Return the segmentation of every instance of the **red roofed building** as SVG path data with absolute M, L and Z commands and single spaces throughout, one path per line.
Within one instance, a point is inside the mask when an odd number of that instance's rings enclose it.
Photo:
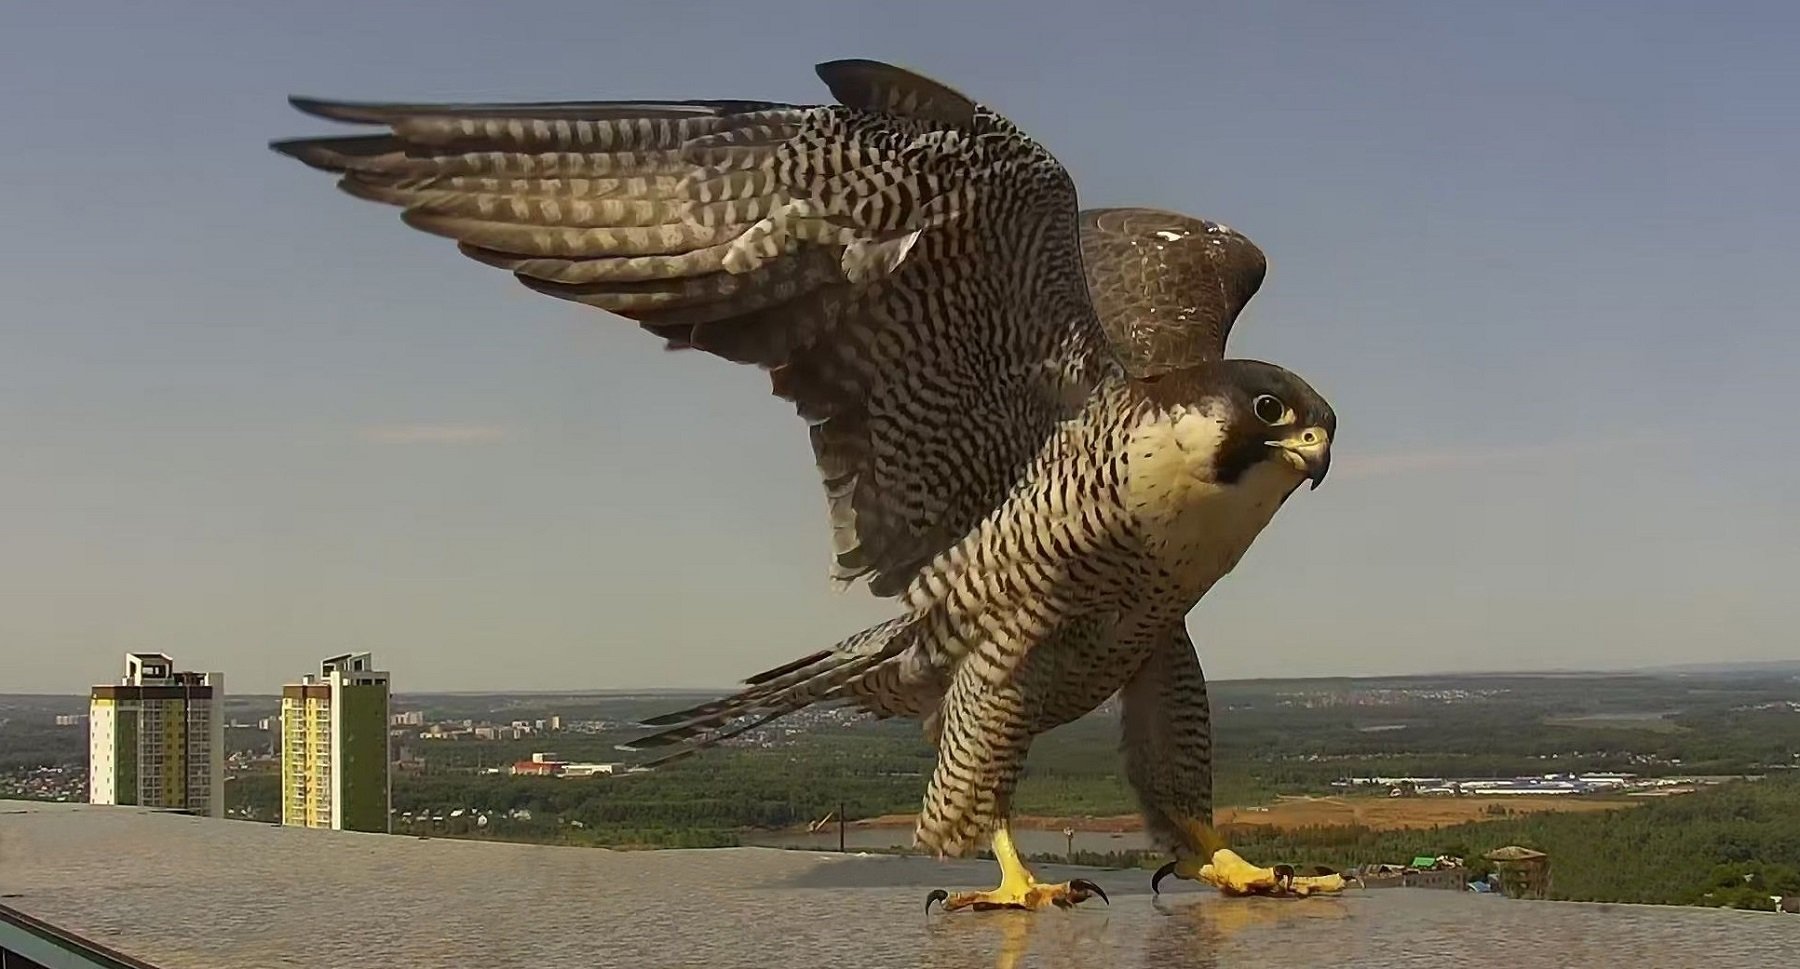
M 530 760 L 516 762 L 510 770 L 513 775 L 557 776 L 561 774 L 567 762 L 556 759 L 556 755 L 545 753 L 534 753 Z

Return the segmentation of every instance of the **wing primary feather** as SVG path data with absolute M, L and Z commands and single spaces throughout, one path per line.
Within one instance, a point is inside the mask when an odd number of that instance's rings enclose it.
M 745 113 L 787 107 L 779 102 L 725 99 L 668 101 L 582 101 L 423 103 L 375 102 L 328 99 L 295 95 L 287 99 L 293 107 L 308 115 L 347 123 L 386 124 L 419 117 L 532 119 L 543 118 L 570 120 L 612 120 L 642 117 L 687 117 Z

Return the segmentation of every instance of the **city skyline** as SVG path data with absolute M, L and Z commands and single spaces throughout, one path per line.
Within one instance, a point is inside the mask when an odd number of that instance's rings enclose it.
M 876 56 L 916 68 L 1011 116 L 1071 169 L 1085 205 L 1158 205 L 1230 223 L 1269 252 L 1270 275 L 1235 332 L 1231 353 L 1289 365 L 1332 399 L 1341 419 L 1335 469 L 1325 488 L 1300 494 L 1188 623 L 1210 677 L 1621 668 L 1794 656 L 1785 585 L 1800 566 L 1800 518 L 1784 508 L 1800 454 L 1784 446 L 1800 297 L 1790 172 L 1800 163 L 1799 69 L 1784 49 L 1800 10 L 1742 3 L 1737 18 L 1660 6 L 1622 21 L 1604 8 L 1147 4 L 1100 10 L 1022 5 L 873 7 L 847 18 L 839 5 L 596 8 L 551 2 L 529 30 L 507 9 L 469 3 L 437 19 L 334 1 L 284 10 L 180 3 L 151 10 L 110 0 L 77 10 L 15 5 L 0 12 L 0 122 L 33 134 L 0 157 L 11 195 L 0 285 L 9 295 L 0 365 L 1 691 L 80 694 L 124 652 L 163 652 L 230 675 L 233 692 L 268 694 L 321 655 L 374 649 L 418 693 L 493 683 L 497 662 L 510 690 L 720 688 L 892 615 L 894 603 L 828 588 L 825 505 L 801 424 L 754 371 L 662 349 L 621 319 L 534 295 L 268 153 L 268 140 L 331 130 L 287 109 L 287 94 L 370 99 L 827 98 L 810 65 L 834 57 Z

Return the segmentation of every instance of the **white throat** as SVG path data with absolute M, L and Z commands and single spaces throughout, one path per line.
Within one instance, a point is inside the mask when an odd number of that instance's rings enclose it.
M 1132 433 L 1127 468 L 1128 500 L 1140 527 L 1147 551 L 1184 587 L 1202 593 L 1235 566 L 1290 493 L 1305 477 L 1285 460 L 1259 461 L 1230 485 L 1215 483 L 1213 462 L 1224 438 L 1224 421 L 1208 407 L 1176 407 L 1164 417 L 1143 422 Z

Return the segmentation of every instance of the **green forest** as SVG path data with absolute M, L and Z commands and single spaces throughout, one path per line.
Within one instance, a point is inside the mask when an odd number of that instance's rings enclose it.
M 1477 855 L 1514 843 L 1550 854 L 1553 898 L 1573 900 L 1773 908 L 1769 895 L 1800 895 L 1800 777 L 1791 772 L 1763 780 L 1734 782 L 1688 795 L 1654 799 L 1640 807 L 1605 812 L 1536 814 L 1423 831 L 1374 831 L 1346 827 L 1272 831 L 1250 828 L 1233 832 L 1233 847 L 1251 858 L 1282 859 L 1344 867 L 1421 855 L 1449 854 L 1467 858 L 1478 871 L 1485 870 Z

